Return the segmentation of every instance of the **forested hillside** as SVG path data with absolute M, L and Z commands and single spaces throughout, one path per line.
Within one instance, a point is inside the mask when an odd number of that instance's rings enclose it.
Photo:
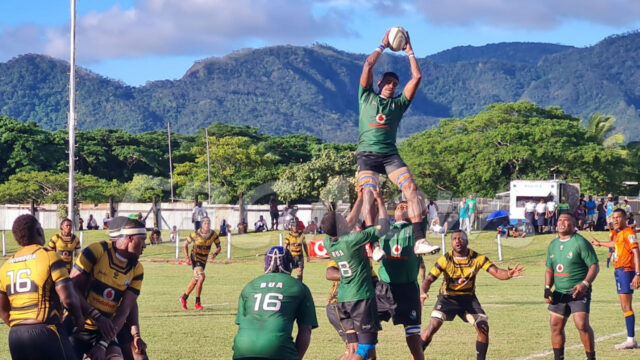
M 195 63 L 181 79 L 150 82 L 141 87 L 132 87 L 85 70 L 78 73 L 78 127 L 82 129 L 109 128 L 126 130 L 134 133 L 164 129 L 169 120 L 176 131 L 189 134 L 214 122 L 252 126 L 267 134 L 276 135 L 303 133 L 334 142 L 354 142 L 357 137 L 357 99 L 358 81 L 365 54 L 352 54 L 322 45 L 309 47 L 279 46 L 239 51 L 221 58 L 209 58 Z M 471 116 L 493 103 L 529 100 L 543 106 L 560 106 L 568 113 L 585 119 L 596 111 L 617 117 L 616 128 L 625 135 L 627 141 L 640 140 L 640 33 L 631 33 L 608 38 L 591 47 L 578 48 L 549 44 L 525 43 L 505 43 L 476 47 L 458 47 L 419 60 L 424 75 L 421 87 L 401 126 L 400 136 L 405 137 L 433 126 L 442 118 Z M 34 121 L 44 129 L 55 130 L 66 127 L 68 66 L 66 62 L 39 55 L 25 55 L 0 64 L 0 114 L 24 121 Z M 390 69 L 398 72 L 403 84 L 409 77 L 409 67 L 405 56 L 387 52 L 376 67 L 377 75 Z

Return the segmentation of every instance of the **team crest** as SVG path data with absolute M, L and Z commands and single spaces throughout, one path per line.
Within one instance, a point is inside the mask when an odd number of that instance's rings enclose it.
M 113 300 L 115 296 L 115 292 L 112 288 L 108 288 L 103 291 L 103 297 L 108 300 Z
M 376 121 L 381 124 L 385 122 L 386 120 L 386 116 L 383 114 L 378 114 L 376 117 Z
M 564 247 L 564 245 L 560 245 L 559 249 L 562 251 Z
M 462 278 L 458 279 L 458 284 L 460 285 L 464 285 L 467 281 L 467 279 L 465 278 Z
M 563 264 L 558 264 L 556 267 L 556 272 L 561 273 L 563 272 L 564 268 Z
M 571 259 L 573 255 L 574 254 L 570 251 L 567 256 L 567 258 Z
M 400 255 L 401 251 L 402 251 L 402 247 L 398 244 L 397 244 L 393 246 L 391 250 L 393 255 Z
M 637 239 L 635 234 L 633 234 L 628 236 L 628 240 L 630 243 L 634 243 L 637 242 Z
M 129 280 L 131 279 L 125 279 L 124 284 L 125 286 L 129 286 L 131 281 Z

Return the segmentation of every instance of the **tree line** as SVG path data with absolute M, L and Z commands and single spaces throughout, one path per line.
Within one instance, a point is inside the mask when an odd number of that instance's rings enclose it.
M 640 143 L 623 144 L 624 138 L 614 130 L 615 118 L 597 113 L 585 121 L 566 113 L 558 107 L 543 108 L 528 102 L 492 104 L 478 114 L 462 119 L 444 119 L 435 127 L 415 134 L 399 143 L 400 154 L 413 172 L 417 185 L 430 197 L 463 195 L 470 192 L 489 197 L 508 188 L 509 181 L 515 179 L 560 179 L 580 184 L 583 192 L 600 194 L 608 192 L 638 194 L 638 188 L 623 188 L 622 181 L 640 179 Z M 327 143 L 313 136 L 296 134 L 277 136 L 263 134 L 253 127 L 215 123 L 208 126 L 211 191 L 211 201 L 217 203 L 235 203 L 242 197 L 254 203 L 265 203 L 275 191 L 281 200 L 299 202 L 346 200 L 354 195 L 353 182 L 356 170 L 355 157 L 356 144 Z M 134 134 L 122 130 L 98 129 L 76 132 L 76 199 L 83 202 L 134 201 L 168 200 L 170 192 L 167 132 L 157 131 Z M 5 116 L 0 116 L 0 203 L 22 203 L 34 200 L 38 203 L 65 203 L 67 196 L 68 132 L 43 130 L 33 122 L 23 123 Z M 194 135 L 171 134 L 175 199 L 205 198 L 208 191 L 205 129 L 201 129 Z M 394 186 L 386 184 L 384 188 L 390 196 L 397 195 Z

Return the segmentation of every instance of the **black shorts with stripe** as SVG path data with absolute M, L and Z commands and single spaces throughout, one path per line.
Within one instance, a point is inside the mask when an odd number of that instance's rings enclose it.
M 383 281 L 378 281 L 376 285 L 376 297 L 379 321 L 387 321 L 393 318 L 393 324 L 411 325 L 421 325 L 421 314 L 420 294 L 419 289 L 416 283 L 399 284 L 387 283 Z
M 357 171 L 372 171 L 381 174 L 389 174 L 399 169 L 407 166 L 406 164 L 398 154 L 388 154 L 369 152 L 356 152 Z
M 41 324 L 30 324 L 22 325 L 18 324 L 10 328 L 8 338 L 9 348 L 12 359 L 37 360 L 45 359 L 54 360 L 75 360 L 76 357 L 67 339 L 60 335 L 59 329 L 55 325 Z
M 377 334 L 380 327 L 377 314 L 376 298 L 359 300 L 343 302 L 338 302 L 338 311 L 341 324 L 347 335 L 347 342 L 356 342 L 364 344 L 377 344 Z M 353 341 L 351 334 L 357 334 L 357 341 Z
M 202 267 L 203 271 L 204 270 L 206 266 L 206 262 L 203 262 L 195 260 L 191 254 L 190 258 L 192 263 L 192 269 L 194 269 L 197 267 Z
M 304 268 L 304 256 L 301 254 L 299 255 L 291 257 L 293 258 L 292 269 L 300 268 L 302 271 Z
M 451 321 L 458 315 L 463 321 L 468 322 L 466 315 L 468 314 L 473 315 L 484 315 L 485 313 L 475 295 L 458 295 L 454 296 L 450 295 L 445 295 L 439 294 L 436 303 L 434 307 L 434 311 L 442 313 L 445 321 Z

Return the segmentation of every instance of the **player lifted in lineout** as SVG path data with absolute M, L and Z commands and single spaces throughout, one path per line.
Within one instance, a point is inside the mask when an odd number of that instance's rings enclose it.
M 359 186 L 364 186 L 367 190 L 364 197 L 363 214 L 367 223 L 374 224 L 370 209 L 374 205 L 373 192 L 378 188 L 378 174 L 386 174 L 391 181 L 397 185 L 407 199 L 409 216 L 416 241 L 415 254 L 437 253 L 439 246 L 430 245 L 426 240 L 421 221 L 421 207 L 418 197 L 418 189 L 407 166 L 399 155 L 396 145 L 397 130 L 402 117 L 416 94 L 422 77 L 421 71 L 413 51 L 411 41 L 405 32 L 406 42 L 404 50 L 408 57 L 411 70 L 411 78 L 399 96 L 394 96 L 400 80 L 395 72 L 385 72 L 377 83 L 379 93 L 375 92 L 373 86 L 373 69 L 385 49 L 390 47 L 389 31 L 382 37 L 382 44 L 373 51 L 365 61 L 360 80 L 359 95 L 359 138 L 356 156 L 358 169 L 357 177 Z
M 211 221 L 208 217 L 202 218 L 201 228 L 191 233 L 184 245 L 184 253 L 187 264 L 192 265 L 193 271 L 193 277 L 188 286 L 185 292 L 179 299 L 183 310 L 187 310 L 187 301 L 188 297 L 195 287 L 196 295 L 195 310 L 203 310 L 200 300 L 203 285 L 205 278 L 204 272 L 211 248 L 214 243 L 216 247 L 216 251 L 210 255 L 212 261 L 221 251 L 220 241 L 217 233 L 211 229 Z M 189 256 L 188 247 L 190 243 L 193 243 L 191 254 Z

